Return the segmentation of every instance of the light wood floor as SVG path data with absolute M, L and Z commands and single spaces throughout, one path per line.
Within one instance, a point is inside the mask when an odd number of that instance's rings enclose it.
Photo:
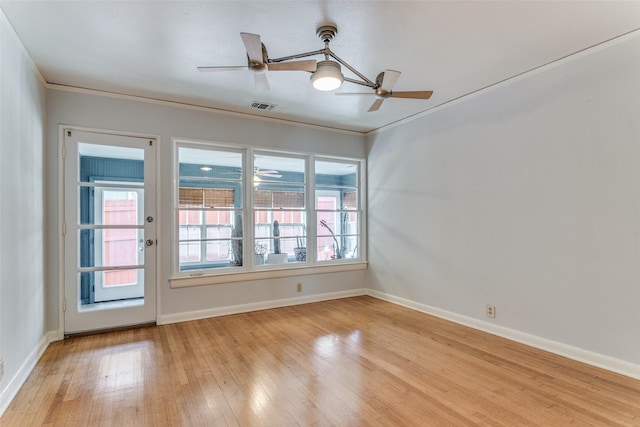
M 159 426 L 291 425 L 454 426 L 480 425 L 503 426 L 565 426 L 569 425 L 640 426 L 640 381 L 607 372 L 369 297 L 360 297 L 168 325 L 73 338 L 51 344 L 22 389 L 0 420 L 0 426 L 36 426 L 40 425 L 117 426 L 136 425 Z

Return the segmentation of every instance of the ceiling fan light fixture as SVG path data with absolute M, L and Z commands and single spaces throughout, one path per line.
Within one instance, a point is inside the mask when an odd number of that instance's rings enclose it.
M 334 61 L 328 60 L 317 62 L 317 69 L 312 75 L 310 80 L 314 88 L 321 91 L 331 91 L 340 87 L 344 81 L 344 77 L 342 73 L 340 64 Z

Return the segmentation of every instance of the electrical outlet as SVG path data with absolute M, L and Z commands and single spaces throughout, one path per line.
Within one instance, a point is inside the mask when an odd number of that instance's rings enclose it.
M 486 313 L 487 317 L 491 318 L 495 318 L 496 317 L 495 306 L 490 304 L 486 306 Z
M 297 292 L 301 292 L 302 290 L 302 283 L 297 283 L 297 287 L 296 290 Z

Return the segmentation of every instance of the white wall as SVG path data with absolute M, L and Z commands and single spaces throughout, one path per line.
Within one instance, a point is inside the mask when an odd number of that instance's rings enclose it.
M 50 255 L 48 269 L 52 278 L 58 277 L 61 254 L 58 254 L 56 234 L 60 221 L 57 202 L 60 192 L 58 185 L 58 125 L 62 124 L 108 130 L 160 135 L 161 200 L 160 217 L 161 230 L 159 235 L 160 249 L 159 261 L 162 268 L 159 279 L 161 284 L 161 315 L 175 319 L 186 313 L 209 311 L 219 308 L 302 296 L 307 297 L 324 293 L 348 291 L 365 287 L 365 271 L 360 271 L 278 279 L 171 289 L 168 280 L 171 274 L 172 204 L 172 137 L 188 138 L 342 156 L 353 156 L 364 158 L 367 152 L 363 136 L 307 127 L 273 122 L 197 109 L 190 109 L 163 104 L 50 89 L 48 93 L 47 150 L 47 179 L 46 190 L 51 197 L 47 205 L 50 240 L 47 251 Z M 51 283 L 49 305 L 49 323 L 52 329 L 58 328 L 58 281 Z M 299 295 L 295 290 L 295 283 L 303 281 L 303 292 Z
M 43 225 L 43 132 L 45 109 L 45 90 L 40 82 L 22 45 L 6 20 L 4 14 L 0 11 L 0 256 L 0 358 L 5 361 L 4 374 L 0 380 L 0 415 L 6 407 L 46 345 L 46 295 L 43 254 L 45 235 Z
M 448 312 L 501 326 L 634 364 L 640 364 L 640 37 L 624 39 L 443 108 L 414 121 L 368 136 L 369 206 L 369 251 L 371 287 L 377 291 Z M 485 304 L 495 304 L 498 316 L 492 320 L 485 316 Z

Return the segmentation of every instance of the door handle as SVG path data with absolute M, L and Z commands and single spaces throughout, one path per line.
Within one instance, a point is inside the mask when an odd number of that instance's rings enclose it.
M 145 245 L 147 246 L 151 246 L 155 243 L 154 242 L 152 239 L 148 239 L 145 241 Z

